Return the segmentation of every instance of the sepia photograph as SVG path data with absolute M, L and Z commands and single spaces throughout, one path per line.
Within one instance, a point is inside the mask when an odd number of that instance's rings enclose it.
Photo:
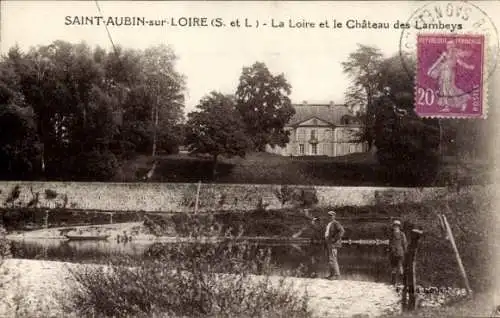
M 500 39 L 495 17 L 500 16 L 500 1 L 44 1 L 5 0 L 0 5 L 0 317 L 291 317 L 500 317 L 500 227 L 497 161 L 500 157 L 500 66 Z

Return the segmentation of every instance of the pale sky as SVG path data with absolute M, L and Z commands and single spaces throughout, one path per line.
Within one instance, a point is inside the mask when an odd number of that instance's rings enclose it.
M 187 77 L 186 111 L 192 110 L 201 97 L 213 90 L 229 93 L 234 93 L 243 67 L 258 61 L 265 62 L 273 74 L 283 73 L 292 86 L 292 102 L 332 101 L 342 104 L 349 79 L 342 73 L 341 63 L 356 47 L 357 43 L 378 46 L 384 54 L 391 55 L 398 52 L 401 30 L 392 28 L 393 23 L 397 21 L 406 22 L 415 10 L 423 6 L 422 2 L 391 1 L 383 2 L 198 2 L 169 2 L 99 1 L 103 17 L 115 16 L 143 17 L 147 19 L 166 19 L 188 17 L 222 18 L 228 26 L 222 28 L 210 27 L 108 26 L 114 43 L 123 47 L 143 49 L 161 43 L 170 44 L 180 59 L 176 69 Z M 84 41 L 92 46 L 99 45 L 109 50 L 112 48 L 105 27 L 101 25 L 65 25 L 65 16 L 101 16 L 94 1 L 16 1 L 1 1 L 1 52 L 5 52 L 16 43 L 24 50 L 34 45 L 47 45 L 56 40 L 64 40 L 75 43 Z M 344 23 L 347 19 L 368 20 L 375 22 L 390 22 L 391 28 L 387 30 L 361 29 L 339 29 L 327 28 L 288 29 L 289 18 L 295 21 L 307 20 L 317 22 L 328 20 L 331 26 L 334 19 Z M 261 27 L 257 28 L 229 28 L 229 22 L 235 18 L 271 23 L 271 19 L 285 22 L 286 28 Z M 491 17 L 500 16 L 500 2 L 478 2 L 477 5 L 487 12 Z

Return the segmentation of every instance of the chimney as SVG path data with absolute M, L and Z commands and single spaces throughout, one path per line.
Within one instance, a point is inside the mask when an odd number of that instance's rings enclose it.
M 336 104 L 332 101 L 330 101 L 329 104 L 330 107 L 334 106 Z
M 304 100 L 302 103 L 304 104 L 302 105 L 307 105 L 308 104 L 307 101 Z

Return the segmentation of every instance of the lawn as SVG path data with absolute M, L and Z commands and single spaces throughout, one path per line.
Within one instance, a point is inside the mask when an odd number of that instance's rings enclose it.
M 335 186 L 388 186 L 392 185 L 406 186 L 402 184 L 391 184 L 384 181 L 381 169 L 372 153 L 359 153 L 338 157 L 288 157 L 265 153 L 250 153 L 244 158 L 235 157 L 230 159 L 222 158 L 217 165 L 216 180 L 211 179 L 212 161 L 209 157 L 180 154 L 155 157 L 140 156 L 123 164 L 114 181 L 125 182 L 143 181 L 156 159 L 157 165 L 150 182 L 208 182 L 246 184 L 301 184 Z M 433 184 L 423 184 L 418 186 L 444 186 L 456 183 L 457 178 L 463 184 L 477 184 L 483 182 L 489 171 L 485 163 L 467 163 L 459 162 L 454 158 L 445 158 L 441 168 Z

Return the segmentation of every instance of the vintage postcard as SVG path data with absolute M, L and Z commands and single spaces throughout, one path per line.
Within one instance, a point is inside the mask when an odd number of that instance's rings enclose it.
M 500 85 L 499 1 L 37 1 L 7 0 L 0 3 L 0 317 L 492 317 L 500 317 L 500 223 L 497 185 L 500 136 Z

